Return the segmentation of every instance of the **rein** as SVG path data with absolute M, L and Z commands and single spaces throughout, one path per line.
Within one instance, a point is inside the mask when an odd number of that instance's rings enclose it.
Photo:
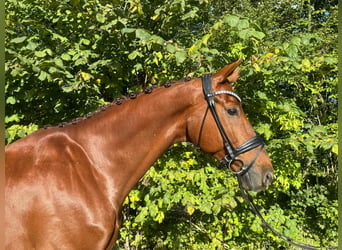
M 264 226 L 266 226 L 274 234 L 288 243 L 300 248 L 313 250 L 318 249 L 337 249 L 337 246 L 329 247 L 315 246 L 299 242 L 278 232 L 268 224 L 256 206 L 250 198 L 247 191 L 242 186 L 241 177 L 246 174 L 248 175 L 248 171 L 253 165 L 261 153 L 264 147 L 264 143 L 261 137 L 256 135 L 235 149 L 227 136 L 216 111 L 214 97 L 223 94 L 229 95 L 235 97 L 241 103 L 241 98 L 235 93 L 231 91 L 222 91 L 212 92 L 211 74 L 204 74 L 202 77 L 202 82 L 203 92 L 207 102 L 208 106 L 204 115 L 200 129 L 197 145 L 200 149 L 200 142 L 205 121 L 209 110 L 211 111 L 220 133 L 227 153 L 220 162 L 220 166 L 227 166 L 237 177 L 241 194 L 244 199 L 251 209 L 261 220 Z M 258 147 L 259 146 L 261 147 L 250 164 L 246 166 L 242 159 L 238 158 L 237 156 Z M 235 172 L 232 168 L 232 164 L 238 162 L 242 165 L 241 170 Z
M 272 233 L 285 241 L 290 244 L 303 249 L 309 249 L 313 250 L 322 249 L 336 249 L 339 247 L 335 246 L 329 247 L 320 246 L 316 246 L 299 242 L 299 241 L 284 235 L 275 230 L 264 218 L 252 200 L 250 199 L 247 191 L 243 189 L 240 178 L 238 176 L 238 181 L 241 194 L 244 199 L 256 216 L 260 218 L 264 226 L 268 228 Z

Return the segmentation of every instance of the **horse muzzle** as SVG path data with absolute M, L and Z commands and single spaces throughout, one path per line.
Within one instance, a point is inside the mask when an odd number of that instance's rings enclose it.
M 255 167 L 251 167 L 253 168 L 250 168 L 248 172 L 247 172 L 243 175 L 238 176 L 238 180 L 243 189 L 247 191 L 253 191 L 257 192 L 265 190 L 268 186 L 272 183 L 274 176 L 273 170 L 268 168 L 263 172 L 261 174 Z

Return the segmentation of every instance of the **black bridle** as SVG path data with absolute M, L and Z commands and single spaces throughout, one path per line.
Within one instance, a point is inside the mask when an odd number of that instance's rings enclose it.
M 229 91 L 224 90 L 215 92 L 212 91 L 211 74 L 204 74 L 202 77 L 202 83 L 204 95 L 206 99 L 208 106 L 203 118 L 200 130 L 197 146 L 200 147 L 200 143 L 203 129 L 207 114 L 209 109 L 210 109 L 220 133 L 223 140 L 224 147 L 226 151 L 226 154 L 220 162 L 220 166 L 226 166 L 235 174 L 240 177 L 246 174 L 253 165 L 261 153 L 264 147 L 263 139 L 258 135 L 253 137 L 238 147 L 234 148 L 227 135 L 218 116 L 215 106 L 214 96 L 225 94 L 235 97 L 240 103 L 241 101 L 240 97 L 236 93 Z M 260 146 L 260 148 L 253 160 L 247 165 L 237 156 Z M 241 165 L 241 169 L 239 171 L 235 171 L 231 168 L 233 163 L 238 163 Z
M 280 233 L 270 226 L 263 217 L 257 207 L 249 197 L 248 193 L 242 186 L 242 182 L 241 177 L 248 173 L 249 170 L 253 165 L 261 153 L 264 147 L 264 143 L 261 137 L 257 135 L 253 137 L 235 149 L 227 135 L 218 116 L 215 106 L 214 96 L 225 94 L 235 97 L 241 103 L 241 98 L 235 93 L 231 91 L 226 91 L 226 90 L 214 92 L 212 90 L 211 74 L 204 74 L 202 77 L 202 83 L 204 95 L 208 105 L 201 124 L 197 146 L 200 148 L 200 142 L 204 125 L 209 108 L 211 112 L 221 135 L 226 152 L 226 154 L 220 162 L 220 166 L 227 166 L 230 170 L 232 172 L 237 175 L 240 190 L 242 196 L 253 212 L 261 219 L 262 223 L 276 235 L 287 242 L 297 247 L 304 249 L 337 249 L 337 247 L 325 247 L 309 245 L 309 244 L 300 243 L 296 240 L 286 236 Z M 246 166 L 243 160 L 237 157 L 239 155 L 260 146 L 260 148 L 251 162 Z M 238 172 L 232 169 L 232 163 L 240 162 L 241 168 Z

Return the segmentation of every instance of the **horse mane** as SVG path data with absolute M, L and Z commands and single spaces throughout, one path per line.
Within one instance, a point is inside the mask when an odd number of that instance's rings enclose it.
M 163 88 L 168 88 L 172 86 L 173 84 L 183 82 L 187 82 L 193 79 L 191 77 L 187 77 L 177 81 L 167 81 L 163 84 L 161 85 L 157 85 L 147 86 L 144 90 L 140 91 L 136 91 L 128 93 L 126 96 L 122 96 L 118 97 L 111 102 L 111 103 L 100 106 L 96 111 L 92 112 L 80 117 L 74 119 L 68 122 L 63 122 L 58 124 L 57 127 L 63 127 L 67 125 L 75 125 L 82 121 L 89 119 L 113 106 L 118 106 L 122 104 L 126 101 L 129 100 L 133 100 L 137 98 L 139 96 L 145 94 L 149 94 L 153 92 L 153 90 Z M 43 127 L 44 129 L 52 127 L 54 127 L 50 125 L 48 125 Z

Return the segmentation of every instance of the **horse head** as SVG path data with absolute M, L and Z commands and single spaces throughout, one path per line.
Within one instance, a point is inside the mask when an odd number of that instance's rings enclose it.
M 246 190 L 259 191 L 263 190 L 272 182 L 273 176 L 273 167 L 265 149 L 261 137 L 257 136 L 246 116 L 242 108 L 240 97 L 233 90 L 233 84 L 238 78 L 240 71 L 235 69 L 241 62 L 237 61 L 228 65 L 211 75 L 207 74 L 200 79 L 194 80 L 197 86 L 202 85 L 203 92 L 198 94 L 187 124 L 189 140 L 198 146 L 204 151 L 221 160 L 221 164 L 229 168 L 233 173 L 237 175 L 241 186 Z

